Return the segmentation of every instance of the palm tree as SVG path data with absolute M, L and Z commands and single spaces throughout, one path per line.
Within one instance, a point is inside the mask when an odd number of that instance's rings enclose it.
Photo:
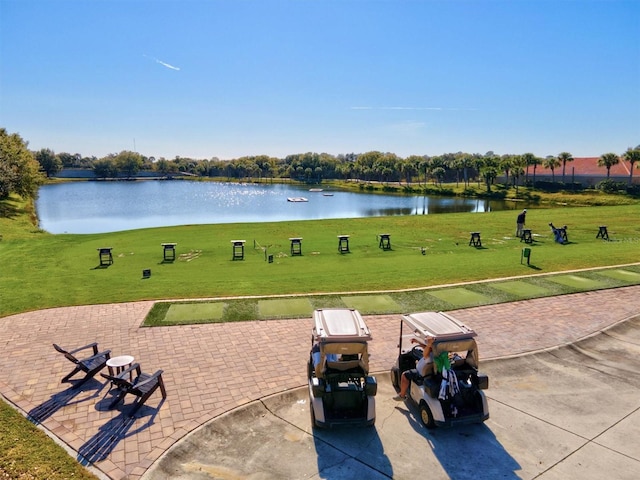
M 535 188 L 536 175 L 536 172 L 537 166 L 541 164 L 543 160 L 538 157 L 534 156 L 531 160 L 531 164 L 533 165 L 533 184 Z
M 563 169 L 562 172 L 562 183 L 565 183 L 565 175 L 566 165 L 568 162 L 572 162 L 574 159 L 570 153 L 566 152 L 562 152 L 558 155 L 558 159 L 562 164 Z
M 465 154 L 460 161 L 460 165 L 462 169 L 465 188 L 469 188 L 469 170 L 474 167 L 473 155 Z
M 399 169 L 400 167 L 400 173 L 404 176 L 407 185 L 411 184 L 413 178 L 418 171 L 416 167 L 417 162 L 415 159 L 421 157 L 414 156 L 410 156 L 403 160 L 400 164 Z
M 620 159 L 617 154 L 613 153 L 606 153 L 601 156 L 598 160 L 598 166 L 602 167 L 602 166 L 606 167 L 607 171 L 607 180 L 610 176 L 610 168 L 615 165 L 619 163 Z
M 519 191 L 520 178 L 524 175 L 525 171 L 526 163 L 521 155 L 514 155 L 511 160 L 511 174 L 514 185 L 516 189 L 516 197 Z
M 441 166 L 438 166 L 433 169 L 432 174 L 434 176 L 434 180 L 437 182 L 438 186 L 442 186 L 442 182 L 446 174 L 446 172 L 445 168 Z
M 482 161 L 480 169 L 480 173 L 484 180 L 487 189 L 487 193 L 491 193 L 491 185 L 500 172 L 499 157 L 495 156 L 485 156 Z
M 425 156 L 420 164 L 420 171 L 425 173 L 424 174 L 424 184 L 426 188 L 426 186 L 428 182 L 429 174 L 430 171 L 432 166 L 432 159 L 428 157 Z
M 553 156 L 547 156 L 544 160 L 542 165 L 546 168 L 550 169 L 552 173 L 552 182 L 555 182 L 555 177 L 554 173 L 555 169 L 561 165 L 561 161 L 557 158 Z
M 500 167 L 505 174 L 505 184 L 508 185 L 509 183 L 509 175 L 511 170 L 512 162 L 512 155 L 506 155 L 500 156 Z
M 632 185 L 632 180 L 634 164 L 640 160 L 640 147 L 633 148 L 628 148 L 624 155 L 624 159 L 630 163 L 630 170 L 629 185 Z
M 459 184 L 460 178 L 460 173 L 463 167 L 462 166 L 463 160 L 462 162 L 463 155 L 462 157 L 463 154 L 459 152 L 458 155 L 457 153 L 451 162 L 450 161 L 449 168 L 456 171 L 456 186 L 460 185 Z
M 524 153 L 521 157 L 524 161 L 526 166 L 525 175 L 525 184 L 528 184 L 528 180 L 529 166 L 535 164 L 535 160 L 536 158 L 534 154 L 532 153 Z

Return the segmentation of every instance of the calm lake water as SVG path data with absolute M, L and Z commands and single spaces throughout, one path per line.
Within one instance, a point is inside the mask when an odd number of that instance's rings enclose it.
M 81 234 L 110 232 L 143 228 L 195 224 L 262 222 L 399 215 L 416 215 L 461 212 L 480 212 L 520 208 L 524 206 L 502 201 L 420 196 L 402 196 L 344 192 L 325 189 L 321 192 L 309 191 L 309 187 L 280 184 L 246 184 L 179 181 L 98 182 L 94 181 L 49 185 L 40 188 L 36 206 L 41 228 L 51 233 L 68 233 Z M 287 197 L 305 197 L 308 202 L 288 202 Z

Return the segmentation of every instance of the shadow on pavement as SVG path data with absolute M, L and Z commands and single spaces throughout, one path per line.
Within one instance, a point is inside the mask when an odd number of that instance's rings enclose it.
M 425 427 L 419 419 L 420 413 L 417 406 L 411 400 L 397 406 L 396 410 L 405 416 L 409 425 L 420 435 L 426 439 L 425 448 L 429 448 L 449 478 L 461 479 L 498 478 L 508 480 L 521 479 L 515 472 L 521 470 L 521 466 L 506 450 L 491 430 L 485 424 L 469 425 L 452 428 L 437 428 L 430 430 Z
M 99 431 L 78 449 L 77 460 L 83 465 L 89 465 L 106 459 L 118 444 L 120 442 L 126 438 L 137 434 L 151 426 L 164 401 L 164 398 L 157 407 L 153 408 L 145 405 L 140 408 L 135 416 L 129 417 L 129 410 L 134 407 L 130 405 L 123 406 L 119 414 L 100 427 Z M 135 428 L 134 427 L 137 423 L 141 424 Z
M 313 438 L 317 459 L 318 478 L 329 479 L 365 478 L 370 479 L 394 478 L 393 466 L 385 452 L 384 446 L 378 432 L 375 427 L 351 428 L 338 428 L 330 430 L 313 429 Z
M 97 380 L 93 378 L 88 380 L 79 386 L 72 386 L 51 396 L 50 399 L 28 412 L 27 417 L 29 420 L 37 424 L 41 423 L 50 417 L 56 412 L 66 406 L 75 404 L 91 400 L 97 397 L 105 386 Z M 94 392 L 88 396 L 84 395 L 92 391 Z

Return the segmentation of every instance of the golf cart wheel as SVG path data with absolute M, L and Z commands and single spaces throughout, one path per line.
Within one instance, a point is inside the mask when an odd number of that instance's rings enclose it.
M 398 373 L 398 369 L 395 367 L 394 366 L 391 370 L 391 377 L 392 385 L 397 389 L 399 388 Z
M 313 409 L 313 407 L 310 403 L 310 418 L 312 430 L 314 428 L 317 428 L 315 416 Z
M 421 402 L 420 407 L 420 418 L 425 427 L 430 428 L 428 429 L 434 428 L 435 424 L 433 414 L 428 406 L 425 402 Z
M 313 406 L 310 399 L 309 403 L 310 413 L 310 419 L 312 430 L 314 429 L 318 429 L 322 428 L 322 426 L 317 424 Z

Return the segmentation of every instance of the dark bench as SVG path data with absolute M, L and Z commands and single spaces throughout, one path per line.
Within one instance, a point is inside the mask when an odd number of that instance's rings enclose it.
M 599 231 L 597 235 L 596 234 L 596 238 L 601 238 L 608 241 L 609 239 L 607 228 L 607 226 L 599 226 Z
M 379 234 L 379 248 L 381 248 L 384 250 L 391 250 L 390 234 Z
M 302 255 L 301 244 L 302 238 L 298 237 L 293 237 L 295 238 L 289 238 L 291 244 L 290 246 L 290 250 L 291 256 L 300 256 Z
M 523 241 L 528 244 L 531 244 L 533 241 L 532 237 L 532 233 L 531 229 L 523 229 L 523 232 L 521 238 L 521 243 Z
M 102 247 L 97 249 L 99 253 L 99 256 L 100 266 L 107 266 L 113 264 L 113 259 L 111 251 L 112 251 L 112 247 Z
M 243 260 L 244 258 L 244 246 L 246 242 L 245 240 L 230 240 L 233 245 L 233 253 L 232 260 Z
M 470 236 L 469 246 L 480 247 L 482 247 L 480 232 L 471 232 L 471 238 Z
M 175 259 L 175 248 L 177 244 L 178 243 L 162 243 L 161 246 L 163 246 L 163 260 L 168 262 L 176 260 Z
M 349 253 L 349 235 L 338 235 L 339 242 L 338 245 L 338 249 L 339 253 Z

